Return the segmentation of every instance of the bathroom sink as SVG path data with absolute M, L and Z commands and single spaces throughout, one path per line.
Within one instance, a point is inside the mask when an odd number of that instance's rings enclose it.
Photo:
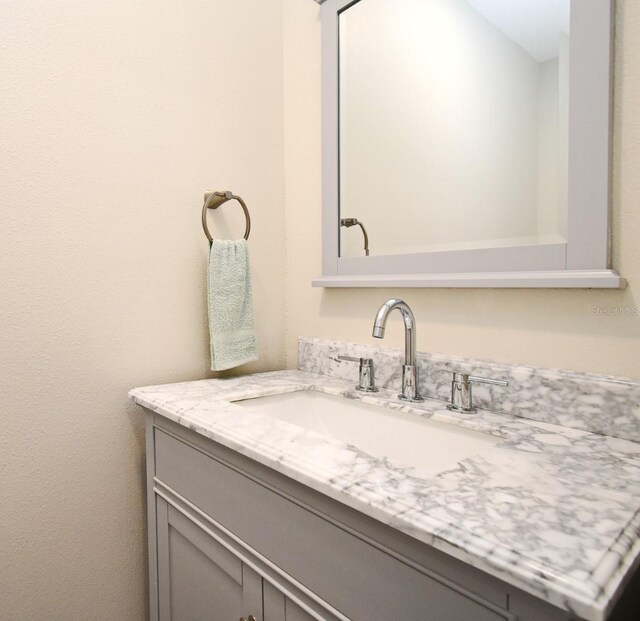
M 411 473 L 420 476 L 430 476 L 454 466 L 462 459 L 495 446 L 501 440 L 489 435 L 433 420 L 346 398 L 313 391 L 299 391 L 282 394 L 235 401 L 236 405 L 248 410 L 261 413 L 354 446 L 374 457 L 387 459 L 399 466 L 411 469 Z

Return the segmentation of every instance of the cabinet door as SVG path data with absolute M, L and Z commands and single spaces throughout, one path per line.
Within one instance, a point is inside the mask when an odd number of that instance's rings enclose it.
M 159 621 L 235 621 L 253 614 L 257 620 L 262 618 L 262 582 L 261 577 L 196 524 L 159 497 L 156 497 L 158 562 L 158 599 Z
M 263 621 L 314 621 L 325 618 L 324 616 L 313 616 L 300 607 L 292 600 L 287 597 L 280 591 L 267 581 L 263 581 L 264 608 L 263 617 Z

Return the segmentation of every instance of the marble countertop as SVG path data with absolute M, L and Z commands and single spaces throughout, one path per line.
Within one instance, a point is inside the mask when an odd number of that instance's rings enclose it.
M 280 371 L 226 379 L 206 380 L 133 389 L 129 395 L 140 405 L 239 452 L 446 553 L 590 621 L 605 619 L 624 580 L 640 560 L 640 443 L 486 411 L 470 416 L 449 412 L 441 401 L 425 401 L 424 405 L 399 403 L 394 392 L 385 389 L 372 395 L 356 392 L 348 381 L 303 371 Z M 480 431 L 501 438 L 496 446 L 463 460 L 455 467 L 428 478 L 413 475 L 411 470 L 369 455 L 356 448 L 231 403 L 236 400 L 296 391 L 313 390 L 350 398 Z

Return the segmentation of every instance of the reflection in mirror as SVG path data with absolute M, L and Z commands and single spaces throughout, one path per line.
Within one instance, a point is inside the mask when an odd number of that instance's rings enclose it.
M 349 228 L 356 225 L 360 227 L 362 233 L 363 239 L 363 250 L 365 256 L 369 256 L 370 252 L 369 247 L 369 243 L 368 234 L 364 225 L 364 224 L 355 218 L 341 218 L 340 223 L 341 227 Z
M 567 235 L 568 164 L 569 0 L 361 0 L 339 13 L 339 141 L 340 257 L 354 257 L 401 254 L 447 250 L 461 250 L 565 243 Z

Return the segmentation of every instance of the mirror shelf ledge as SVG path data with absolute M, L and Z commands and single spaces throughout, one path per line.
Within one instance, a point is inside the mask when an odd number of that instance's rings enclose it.
M 378 287 L 399 288 L 543 288 L 624 289 L 627 281 L 612 270 L 554 270 L 552 271 L 507 272 L 450 273 L 434 274 L 394 274 L 372 275 L 331 275 L 319 277 L 312 281 L 313 287 L 338 288 L 373 288 Z

